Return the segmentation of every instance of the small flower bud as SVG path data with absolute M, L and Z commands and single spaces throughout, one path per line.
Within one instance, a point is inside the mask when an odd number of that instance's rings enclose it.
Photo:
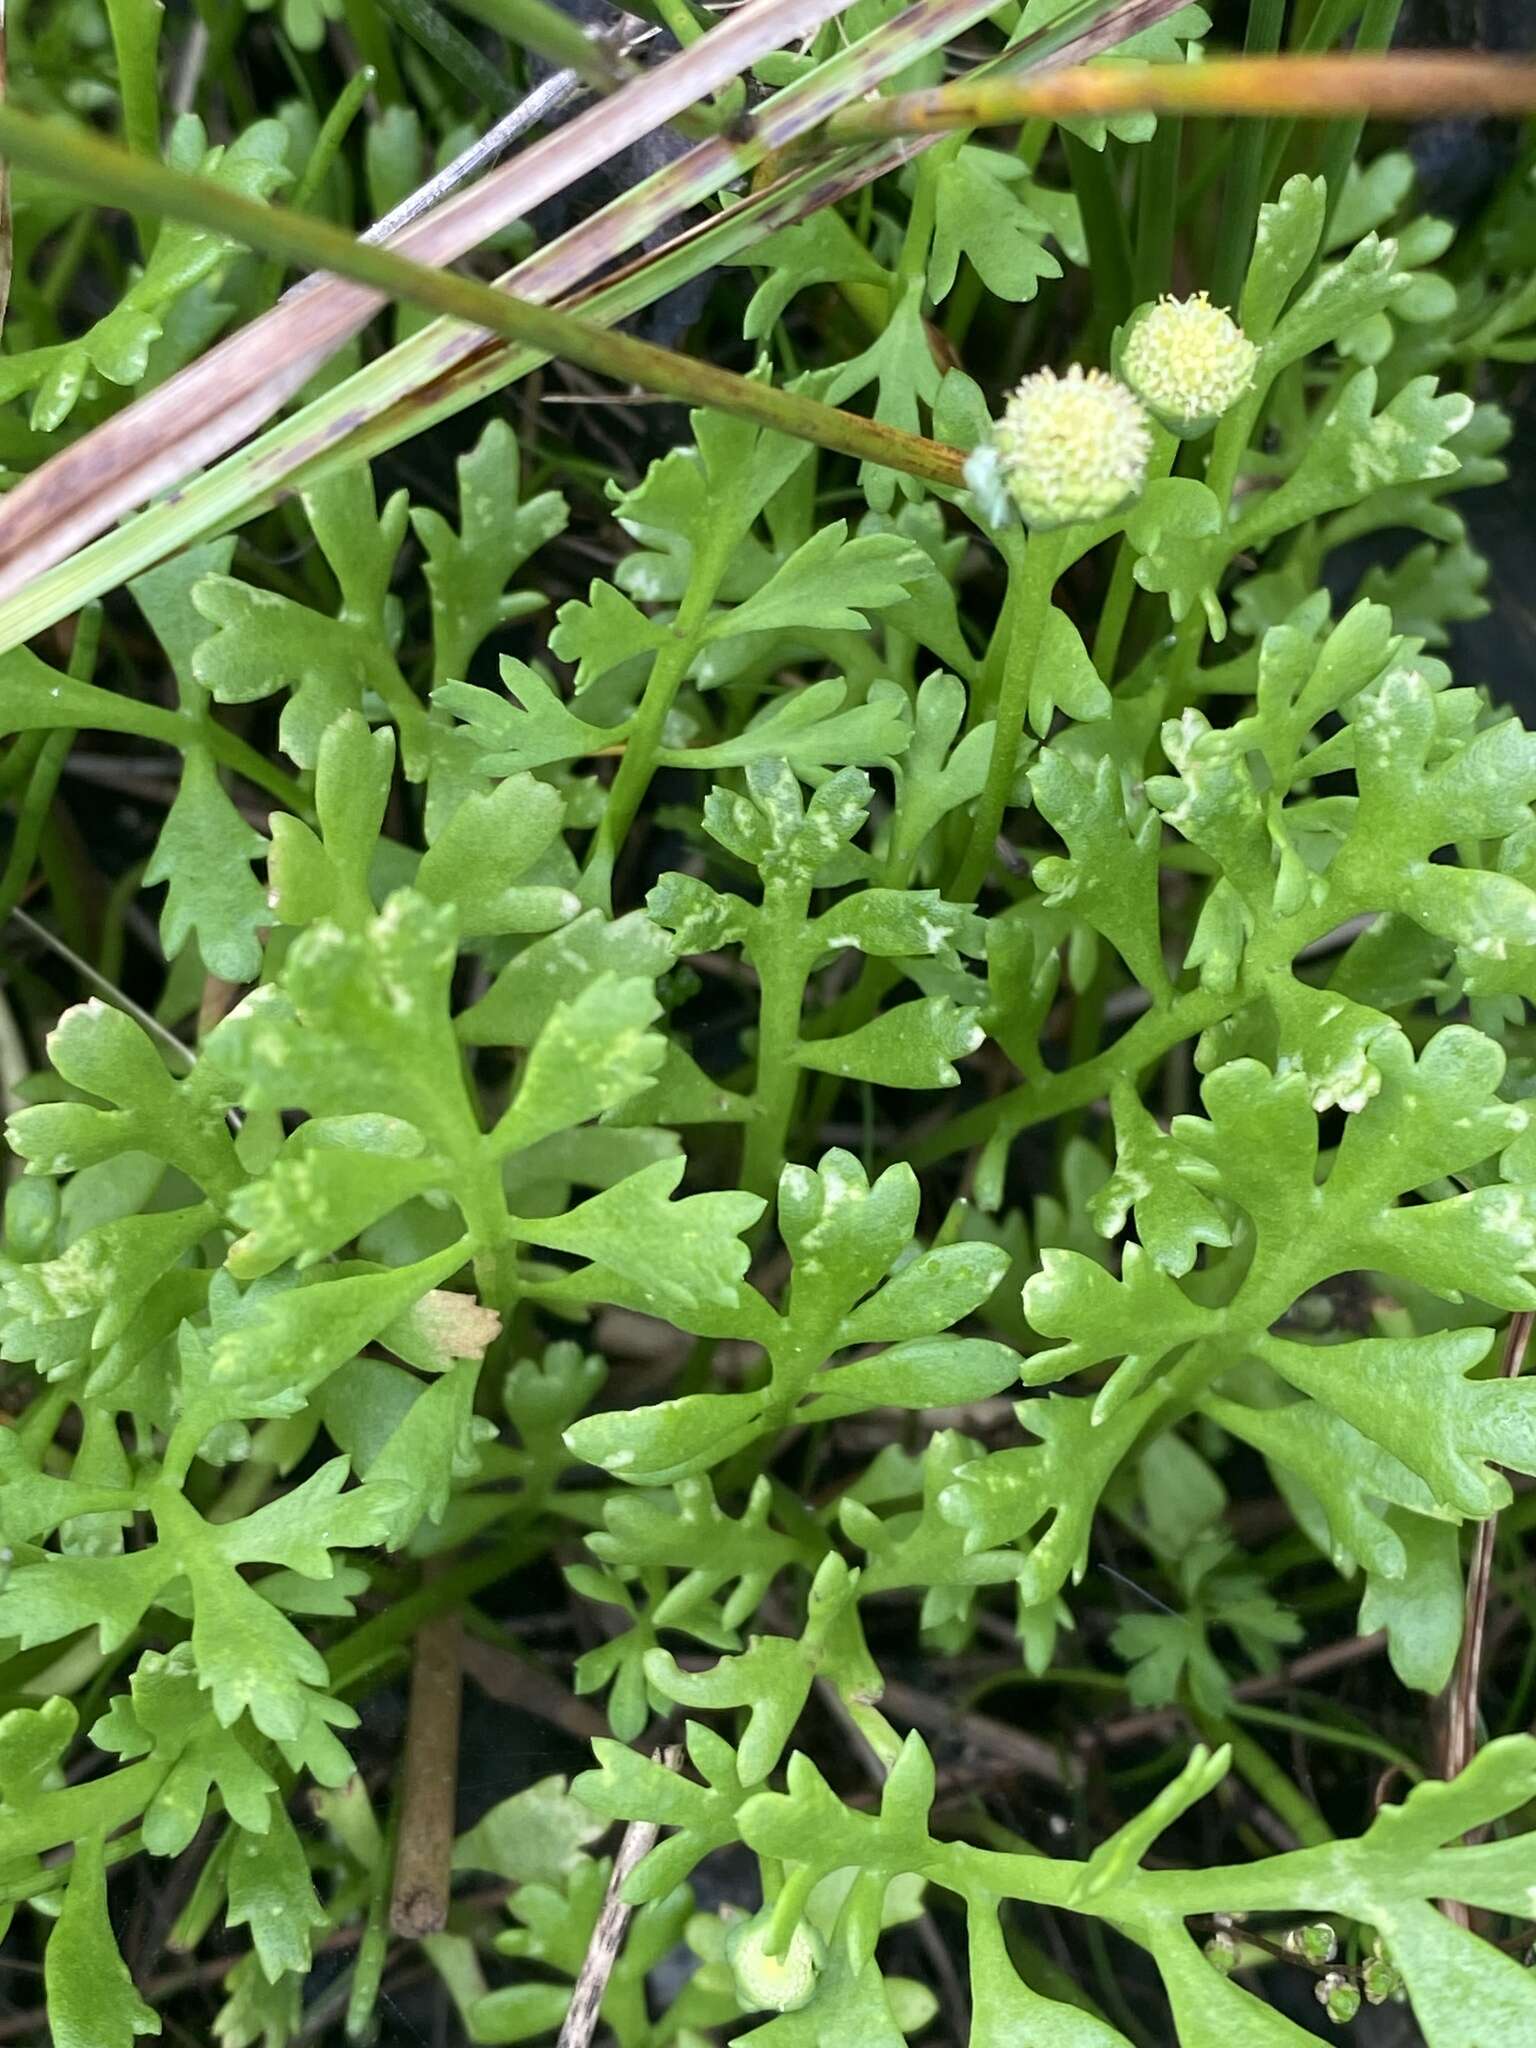
M 1028 527 L 1041 531 L 1109 517 L 1137 497 L 1144 485 L 1151 433 L 1141 406 L 1124 384 L 1103 372 L 1073 365 L 1062 378 L 1047 367 L 1024 379 L 1011 396 L 993 431 L 998 470 L 1006 491 Z
M 1203 291 L 1184 301 L 1166 297 L 1137 315 L 1120 349 L 1119 369 L 1127 383 L 1148 408 L 1170 431 L 1187 438 L 1204 432 L 1239 399 L 1251 384 L 1259 352 L 1225 310 L 1212 305 Z
M 1373 2006 L 1380 2005 L 1397 1996 L 1402 1988 L 1402 1978 L 1378 1938 L 1373 1944 L 1372 1952 L 1362 1966 L 1362 1986 L 1366 2001 Z
M 1360 1990 L 1340 1972 L 1331 1972 L 1319 1980 L 1315 1988 L 1315 1994 L 1330 2021 L 1337 2025 L 1346 2024 L 1357 2015 L 1361 2002 Z
M 1204 1945 L 1204 1952 L 1207 1959 L 1218 1972 L 1224 1976 L 1229 1975 L 1242 1964 L 1242 1949 L 1239 1940 L 1232 1932 L 1222 1929 L 1209 1938 Z
M 814 1993 L 825 1949 L 816 1931 L 803 1921 L 795 1927 L 783 1955 L 770 1955 L 767 1945 L 771 1937 L 772 1909 L 767 1908 L 730 1931 L 726 1951 L 739 1996 L 746 2010 L 791 2012 L 806 2004 Z
M 1285 1947 L 1311 1962 L 1326 1964 L 1335 1958 L 1338 1946 L 1336 1932 L 1329 1923 L 1320 1922 L 1294 1927 L 1286 1934 Z

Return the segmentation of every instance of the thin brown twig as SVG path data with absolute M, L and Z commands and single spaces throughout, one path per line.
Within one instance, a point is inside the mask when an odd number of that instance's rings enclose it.
M 446 1923 L 451 1883 L 462 1690 L 461 1620 L 456 1609 L 432 1615 L 416 1633 L 405 1749 L 399 1837 L 391 1892 L 390 1925 L 395 1934 L 410 1938 L 440 1931 Z
M 618 1848 L 606 1894 L 557 2041 L 557 2048 L 587 2048 L 595 2031 L 602 2001 L 623 1943 L 624 1935 L 633 1909 L 622 1897 L 622 1889 L 630 1874 L 655 1845 L 661 1831 L 658 1823 L 635 1821 L 627 1826 Z M 682 1762 L 682 1746 L 674 1745 L 657 1752 L 656 1759 L 668 1770 L 676 1771 Z
M 1328 1645 L 1294 1660 L 1279 1671 L 1243 1680 L 1233 1687 L 1233 1698 L 1241 1703 L 1282 1693 L 1336 1669 L 1380 1653 L 1386 1647 L 1387 1639 L 1384 1630 Z M 1168 1734 L 1179 1726 L 1184 1718 L 1181 1708 L 1169 1707 L 1128 1715 L 1106 1722 L 1095 1722 L 1084 1731 L 1083 1746 L 1116 1745 Z
M 1463 1637 L 1453 1677 L 1447 1692 L 1447 1707 L 1441 1747 L 1440 1776 L 1451 1780 L 1469 1765 L 1478 1747 L 1479 1694 L 1498 1515 L 1495 1511 L 1479 1524 L 1469 1565 Z M 1501 1376 L 1512 1379 L 1521 1373 L 1535 1318 L 1530 1311 L 1512 1315 L 1506 1334 Z M 1441 1910 L 1460 1925 L 1470 1925 L 1469 1910 L 1459 1901 L 1441 1901 Z
M 607 1719 L 595 1705 L 572 1694 L 554 1675 L 526 1656 L 473 1634 L 465 1634 L 462 1643 L 462 1668 L 488 1697 L 502 1704 L 512 1705 L 582 1741 L 608 1733 Z
M 1050 77 L 965 81 L 862 102 L 840 109 L 799 145 L 800 149 L 873 137 L 1014 124 L 1027 119 L 1151 112 L 1233 117 L 1301 116 L 1315 118 L 1346 112 L 1413 118 L 1431 115 L 1524 115 L 1536 108 L 1536 65 L 1525 59 L 1476 53 L 1396 52 L 1379 54 L 1241 56 L 1208 59 L 1199 64 L 1126 62 L 1105 68 L 1074 68 Z
M 931 1696 L 916 1687 L 888 1679 L 881 1694 L 881 1704 L 898 1719 L 918 1728 L 958 1735 L 976 1751 L 1006 1763 L 1018 1772 L 1060 1787 L 1071 1780 L 1057 1751 L 1050 1745 L 1009 1724 L 980 1713 L 958 1709 L 952 1699 Z
M 1470 1563 L 1466 1596 L 1466 1621 L 1456 1669 L 1450 1689 L 1450 1706 L 1442 1751 L 1442 1777 L 1455 1777 L 1471 1760 L 1477 1745 L 1478 1700 L 1497 1517 L 1495 1512 L 1479 1525 Z M 1517 1377 L 1522 1369 L 1533 1325 L 1532 1311 L 1513 1314 L 1506 1335 L 1501 1377 Z
M 1279 1671 L 1242 1680 L 1232 1690 L 1237 1700 L 1255 1699 L 1281 1692 L 1382 1652 L 1387 1646 L 1388 1637 L 1383 1629 L 1369 1634 L 1345 1639 L 1308 1652 L 1292 1660 Z
M 1191 1924 L 1194 1931 L 1216 1935 L 1227 1934 L 1240 1943 L 1254 1947 L 1280 1961 L 1294 1965 L 1316 1976 L 1343 1975 L 1357 1979 L 1363 1975 L 1363 1966 L 1341 1959 L 1321 1963 L 1269 1935 L 1251 1929 L 1246 1923 L 1234 1924 L 1226 1915 L 1201 1916 Z

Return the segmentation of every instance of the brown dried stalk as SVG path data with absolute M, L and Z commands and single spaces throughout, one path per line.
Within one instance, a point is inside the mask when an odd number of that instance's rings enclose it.
M 1498 1517 L 1494 1512 L 1479 1524 L 1470 1561 L 1466 1592 L 1466 1620 L 1457 1665 L 1448 1692 L 1446 1721 L 1441 1754 L 1441 1777 L 1453 1779 L 1470 1763 L 1477 1749 L 1480 1682 L 1495 1537 Z M 1519 1312 L 1510 1317 L 1500 1375 L 1506 1378 L 1517 1377 L 1522 1370 L 1535 1318 L 1531 1312 Z
M 328 278 L 294 305 L 292 295 L 59 455 L 8 494 L 0 521 L 0 589 L 7 590 L 72 553 L 130 509 L 181 481 L 263 425 L 385 302 L 380 292 L 337 278 Z M 577 118 L 402 231 L 388 246 L 418 262 L 444 267 L 732 79 L 770 50 L 808 34 L 851 4 L 851 0 L 748 0 L 717 28 Z
M 1536 109 L 1536 61 L 1479 54 L 1403 52 L 1390 54 L 1284 55 L 1208 59 L 1198 64 L 1128 62 L 1109 68 L 1073 68 L 1054 77 L 965 81 L 847 107 L 832 115 L 816 139 L 851 141 L 880 136 L 1013 124 L 1028 119 L 1155 113 L 1240 117 L 1330 118 L 1347 113 L 1406 118 L 1449 115 L 1524 115 Z
M 623 1886 L 632 1872 L 655 1845 L 661 1831 L 658 1823 L 636 1821 L 628 1824 L 620 1842 L 604 1900 L 557 2041 L 557 2048 L 587 2048 L 595 2031 L 603 1998 L 616 1963 L 633 1908 L 622 1899 Z M 654 1759 L 673 1772 L 680 1768 L 683 1752 L 679 1745 L 659 1751 Z
M 411 1684 L 397 1850 L 390 1899 L 390 1926 L 397 1935 L 410 1939 L 440 1931 L 446 1923 L 451 1883 L 462 1691 L 461 1622 L 456 1609 L 434 1615 L 416 1632 Z
M 301 426 L 276 428 L 240 456 L 238 477 L 225 465 L 197 483 L 165 500 L 175 531 L 127 562 L 119 548 L 99 567 L 85 558 L 35 602 L 8 608 L 6 645 L 37 630 L 55 603 L 72 610 L 89 590 L 109 588 L 180 541 L 225 530 L 296 484 L 400 442 L 530 368 L 527 351 L 482 341 L 475 333 L 439 322 L 339 392 L 306 408 Z M 259 381 L 269 359 L 249 360 L 250 328 L 215 348 L 167 386 L 125 410 L 12 491 L 0 513 L 0 598 L 22 590 L 132 508 L 241 440 L 311 371 L 309 361 L 268 406 Z M 919 0 L 761 111 L 750 146 L 714 138 L 520 265 L 500 282 L 544 303 L 562 296 L 741 172 L 824 120 L 829 101 L 856 97 L 987 14 L 991 0 Z M 1081 4 L 1007 53 L 1000 63 L 1035 70 L 1083 61 L 1175 12 L 1182 0 L 1081 0 Z M 742 207 L 743 245 L 840 192 L 853 191 L 929 146 L 922 138 L 905 138 L 862 152 L 843 152 L 815 199 L 756 215 L 763 193 Z M 617 320 L 654 295 L 635 284 L 610 307 L 605 290 L 604 319 Z M 558 144 L 594 118 L 609 123 L 622 94 L 549 140 Z M 496 175 L 526 175 L 550 144 L 539 144 Z M 723 30 L 714 30 L 686 54 L 718 49 Z M 792 36 L 794 8 L 779 8 L 777 28 Z M 339 287 L 327 279 L 308 299 L 307 309 Z M 732 27 L 763 10 L 752 0 L 733 19 Z M 187 407 L 156 403 L 179 386 Z M 215 382 L 216 396 L 204 405 L 200 378 Z M 830 19 L 839 6 L 823 0 L 817 16 Z M 647 75 L 651 86 L 681 60 Z M 741 67 L 754 60 L 751 51 L 737 49 Z M 761 54 L 775 38 L 763 25 Z
M 1440 1750 L 1440 1777 L 1453 1780 L 1472 1760 L 1478 1748 L 1480 1682 L 1497 1521 L 1497 1513 L 1489 1515 L 1478 1527 L 1468 1571 L 1463 1636 L 1455 1670 L 1443 1700 L 1444 1720 Z M 1520 1375 L 1535 1319 L 1530 1311 L 1513 1314 L 1507 1331 L 1501 1376 L 1511 1378 Z M 1440 1899 L 1439 1910 L 1458 1926 L 1471 1927 L 1470 1909 L 1460 1900 Z M 1463 1839 L 1478 1840 L 1478 1830 Z
M 708 406 L 831 449 L 955 488 L 962 482 L 962 452 L 682 353 L 657 346 L 442 269 L 417 264 L 388 248 L 370 246 L 323 221 L 222 190 L 205 179 L 164 168 L 96 138 L 62 137 L 51 125 L 9 108 L 0 108 L 0 149 L 15 162 L 64 179 L 96 197 L 116 192 L 148 213 L 214 227 L 270 255 L 320 266 L 376 286 L 389 296 L 447 314 L 467 326 L 503 335 L 546 357 L 558 356 L 591 370 L 688 403 Z

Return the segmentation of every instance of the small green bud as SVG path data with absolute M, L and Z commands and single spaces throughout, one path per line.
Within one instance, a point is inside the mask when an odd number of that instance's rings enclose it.
M 1371 1953 L 1362 1966 L 1362 1986 L 1366 2001 L 1373 2006 L 1382 2004 L 1397 1996 L 1402 1988 L 1402 1978 L 1378 1937 L 1373 1943 Z
M 1062 378 L 1045 368 L 1024 379 L 1011 396 L 993 432 L 1000 481 L 1028 528 L 1042 531 L 1107 518 L 1134 500 L 1143 489 L 1150 450 L 1150 429 L 1141 405 L 1123 383 L 1099 370 L 1073 365 Z
M 1206 431 L 1250 388 L 1259 352 L 1225 310 L 1213 305 L 1203 291 L 1183 301 L 1167 296 L 1136 316 L 1120 350 L 1119 372 L 1148 409 L 1173 433 L 1189 438 Z
M 725 1948 L 741 2003 L 746 2010 L 789 2012 L 804 2006 L 813 1995 L 825 1952 L 820 1936 L 804 1921 L 796 1926 L 783 1955 L 770 1955 L 766 1946 L 771 1936 L 772 1908 L 766 1908 L 731 1931 Z
M 1204 1946 L 1204 1952 L 1207 1959 L 1220 1974 L 1227 1976 L 1240 1966 L 1242 1961 L 1242 1949 L 1238 1938 L 1229 1931 L 1221 1930 L 1208 1939 Z
M 1334 1961 L 1338 1947 L 1336 1932 L 1330 1924 L 1321 1922 L 1294 1927 L 1287 1933 L 1285 1946 L 1311 1963 L 1325 1964 Z
M 1339 1972 L 1331 1972 L 1317 1982 L 1315 1994 L 1330 2021 L 1337 2025 L 1347 2024 L 1357 2015 L 1361 2002 L 1361 1993 L 1354 1983 Z

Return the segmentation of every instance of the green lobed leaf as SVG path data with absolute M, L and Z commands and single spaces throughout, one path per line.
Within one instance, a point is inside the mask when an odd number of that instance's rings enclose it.
M 46 1945 L 44 1978 L 51 2036 L 58 2048 L 126 2048 L 138 2036 L 161 2033 L 160 2020 L 139 1997 L 116 1945 L 109 1915 L 102 1839 L 96 1834 L 77 1842 L 61 1911 Z

